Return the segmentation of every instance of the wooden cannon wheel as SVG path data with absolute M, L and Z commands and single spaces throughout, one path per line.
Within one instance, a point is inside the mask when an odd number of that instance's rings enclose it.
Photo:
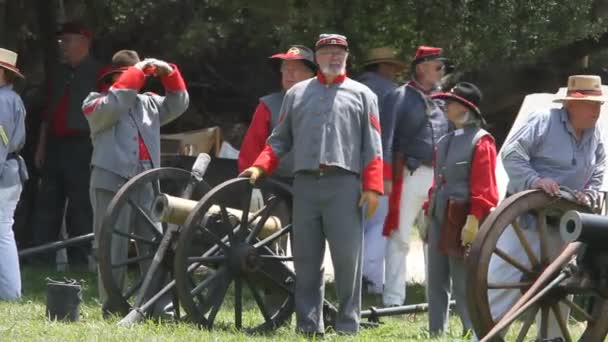
M 107 300 L 104 304 L 104 313 L 126 315 L 130 310 L 143 282 L 146 266 L 152 260 L 168 224 L 155 221 L 151 214 L 152 199 L 161 193 L 176 196 L 180 196 L 190 180 L 191 173 L 182 169 L 172 168 L 159 168 L 146 171 L 129 180 L 120 189 L 109 204 L 102 226 L 98 250 L 100 277 L 107 294 Z M 167 281 L 172 267 L 172 256 L 168 254 L 159 272 L 159 277 L 165 277 L 161 281 Z M 209 190 L 209 186 L 204 181 L 198 183 L 191 198 L 198 199 Z M 112 245 L 121 244 L 124 251 L 129 251 L 122 255 L 112 254 Z M 125 212 L 130 212 L 130 218 L 124 219 Z M 159 291 L 155 287 L 149 291 Z
M 499 290 L 502 295 L 514 290 L 516 296 L 524 294 L 560 253 L 556 250 L 551 250 L 548 240 L 551 228 L 567 210 L 589 211 L 589 209 L 563 197 L 552 197 L 539 190 L 530 190 L 511 196 L 503 201 L 485 220 L 466 258 L 467 278 L 467 306 L 477 337 L 483 337 L 497 324 L 504 313 L 495 312 L 493 317 L 490 301 L 490 292 Z M 564 286 L 548 293 L 507 328 L 506 340 L 526 341 L 547 338 L 549 316 L 562 318 L 556 321 L 565 341 L 579 340 L 575 338 L 578 334 L 581 341 L 603 341 L 608 325 L 608 319 L 606 313 L 608 309 L 608 300 L 575 286 L 568 287 Z M 491 258 L 500 258 L 507 265 L 522 275 L 519 279 L 494 283 L 495 275 L 489 274 Z M 519 241 L 518 251 L 525 254 L 525 260 L 517 259 L 512 251 L 506 251 L 499 242 L 499 238 L 506 233 L 508 227 L 512 227 L 509 233 L 513 241 Z M 561 305 L 570 307 L 571 317 L 575 317 L 578 321 L 574 330 L 568 324 L 568 318 L 555 314 Z M 538 230 L 538 244 L 531 243 L 526 226 L 521 222 L 526 222 L 528 229 Z M 492 340 L 502 341 L 501 336 Z M 572 299 L 574 292 L 576 297 Z
M 254 212 L 249 211 L 253 187 L 246 178 L 237 178 L 220 184 L 205 195 L 186 220 L 177 245 L 174 268 L 177 290 L 180 302 L 190 319 L 205 328 L 220 327 L 229 329 L 234 328 L 250 332 L 262 332 L 274 329 L 288 321 L 294 309 L 293 286 L 295 275 L 285 263 L 293 260 L 283 252 L 277 252 L 276 243 L 291 232 L 291 192 L 286 186 L 271 180 L 264 180 L 258 185 L 267 198 L 263 207 Z M 272 216 L 282 217 L 280 227 L 269 235 L 262 237 L 258 236 L 264 224 Z M 195 241 L 202 239 L 210 241 L 215 245 L 210 248 L 202 248 Z M 232 217 L 227 208 L 242 210 L 242 218 Z M 212 206 L 221 210 L 211 211 Z M 238 222 L 250 222 L 242 225 Z

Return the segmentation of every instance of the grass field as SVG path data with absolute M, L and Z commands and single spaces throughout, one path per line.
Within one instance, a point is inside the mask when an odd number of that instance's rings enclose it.
M 22 273 L 24 298 L 16 302 L 0 302 L 0 341 L 119 341 L 123 342 L 142 341 L 305 341 L 303 337 L 295 333 L 293 324 L 266 335 L 251 336 L 232 330 L 218 329 L 211 331 L 202 330 L 192 324 L 185 323 L 147 322 L 127 327 L 117 327 L 118 317 L 105 321 L 101 315 L 100 304 L 97 297 L 97 283 L 94 274 L 66 273 L 59 273 L 24 267 Z M 45 314 L 46 292 L 46 276 L 57 280 L 65 277 L 84 280 L 86 284 L 81 307 L 81 322 L 70 323 L 53 322 L 46 319 Z M 378 327 L 365 329 L 357 336 L 340 336 L 330 333 L 325 336 L 324 341 L 430 341 L 426 328 L 426 314 L 418 314 L 383 319 L 383 324 Z M 457 318 L 452 317 L 448 334 L 444 338 L 431 341 L 460 341 L 460 324 Z M 415 303 L 424 302 L 424 288 L 419 285 L 412 285 L 408 291 L 408 302 Z M 247 321 L 247 312 L 243 320 Z

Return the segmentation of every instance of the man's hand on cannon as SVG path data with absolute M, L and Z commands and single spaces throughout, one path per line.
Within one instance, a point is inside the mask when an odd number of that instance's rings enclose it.
M 365 190 L 362 194 L 359 202 L 359 206 L 362 207 L 367 204 L 366 217 L 367 218 L 369 218 L 373 216 L 376 211 L 378 204 L 378 199 L 379 195 L 376 191 L 370 190 Z
M 592 207 L 592 201 L 590 197 L 587 193 L 580 191 L 574 191 L 574 194 L 576 199 L 579 203 L 588 207 Z
M 537 189 L 541 189 L 550 195 L 554 196 L 558 196 L 561 194 L 559 184 L 554 180 L 550 178 L 541 178 L 534 183 L 532 187 Z
M 265 172 L 262 167 L 256 166 L 251 166 L 242 172 L 239 176 L 240 177 L 248 177 L 250 180 L 250 182 L 253 186 L 257 181 L 258 179 L 264 176 Z
M 471 244 L 474 240 L 479 230 L 479 222 L 477 218 L 473 215 L 468 215 L 464 225 L 461 232 L 461 242 L 463 246 L 467 246 Z

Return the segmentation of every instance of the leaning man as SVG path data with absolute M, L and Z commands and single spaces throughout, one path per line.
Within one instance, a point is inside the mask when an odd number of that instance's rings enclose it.
M 603 179 L 605 163 L 605 153 L 600 131 L 597 127 L 601 106 L 608 97 L 602 94 L 601 78 L 597 76 L 578 75 L 569 77 L 567 95 L 554 100 L 563 104 L 561 108 L 548 108 L 531 114 L 529 119 L 505 144 L 502 155 L 504 167 L 509 177 L 507 192 L 511 194 L 530 189 L 541 189 L 553 196 L 560 196 L 560 186 L 573 190 L 578 201 L 585 205 L 592 206 L 598 204 L 599 192 Z M 522 273 L 502 259 L 495 256 L 490 261 L 488 276 L 490 282 L 519 282 L 522 278 Z M 498 242 L 498 247 L 514 259 L 530 268 L 530 262 L 513 229 L 507 228 Z M 521 295 L 520 289 L 513 290 L 496 290 L 488 294 L 493 317 L 500 317 Z M 555 258 L 564 244 L 559 234 L 559 225 L 547 221 L 548 231 L 547 240 L 551 258 Z M 527 240 L 538 257 L 540 246 L 539 233 L 533 220 L 522 217 L 522 224 Z M 552 311 L 549 317 L 547 331 L 542 334 L 541 339 L 555 339 L 563 336 Z M 562 307 L 561 315 L 567 315 L 567 311 Z
M 307 335 L 323 335 L 323 300 L 324 288 L 322 264 L 327 240 L 331 253 L 335 274 L 336 289 L 339 306 L 334 327 L 338 332 L 352 334 L 358 332 L 361 301 L 361 276 L 363 231 L 361 206 L 367 204 L 367 215 L 371 216 L 376 209 L 378 198 L 383 192 L 380 127 L 378 117 L 377 97 L 368 87 L 346 77 L 346 61 L 348 57 L 348 44 L 345 36 L 333 34 L 322 34 L 316 44 L 316 57 L 320 70 L 317 77 L 296 84 L 286 93 L 281 110 L 282 119 L 269 138 L 266 146 L 251 167 L 245 171 L 254 183 L 261 175 L 270 174 L 276 169 L 279 159 L 293 148 L 294 158 L 294 175 L 293 245 L 294 263 L 297 274 L 295 294 L 297 330 Z

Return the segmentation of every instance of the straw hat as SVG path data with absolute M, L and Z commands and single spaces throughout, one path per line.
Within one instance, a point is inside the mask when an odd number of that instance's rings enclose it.
M 554 100 L 554 102 L 575 101 L 589 101 L 604 102 L 608 101 L 608 96 L 603 95 L 601 77 L 596 75 L 573 75 L 568 78 L 568 83 L 566 96 L 560 97 Z
M 382 63 L 387 63 L 392 64 L 398 67 L 399 71 L 401 71 L 407 68 L 407 63 L 398 59 L 395 52 L 392 48 L 386 47 L 381 47 L 379 48 L 374 48 L 369 51 L 363 63 L 363 66 Z
M 6 49 L 0 48 L 0 67 L 1 67 L 12 72 L 16 75 L 22 79 L 26 78 L 21 74 L 19 70 L 16 66 L 18 54 L 14 52 Z

